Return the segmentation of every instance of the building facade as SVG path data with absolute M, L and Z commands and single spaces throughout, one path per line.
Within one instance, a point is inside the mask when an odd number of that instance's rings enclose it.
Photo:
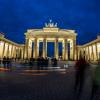
M 45 57 L 43 58 L 47 57 L 47 45 L 48 47 L 47 43 L 50 42 L 54 42 L 54 57 L 57 59 L 59 59 L 59 47 L 58 49 L 59 42 L 62 43 L 62 59 L 64 60 L 68 60 L 68 53 L 70 53 L 69 59 L 74 60 L 76 59 L 76 38 L 77 34 L 74 30 L 60 29 L 57 27 L 57 23 L 54 24 L 50 19 L 50 22 L 49 23 L 45 23 L 45 27 L 42 29 L 33 29 L 27 30 L 27 32 L 25 34 L 26 38 L 25 51 L 25 58 L 29 58 L 33 57 L 34 58 L 38 58 L 40 56 L 39 51 L 39 43 L 42 42 L 43 44 L 42 57 Z M 70 51 L 69 49 L 70 52 L 68 52 L 68 44 L 69 46 Z M 34 43 L 34 49 L 32 46 Z
M 93 61 L 100 60 L 100 35 L 99 35 L 96 37 L 98 38 L 88 43 L 81 46 L 77 46 L 78 55 L 77 53 L 78 58 L 78 60 L 81 52 L 83 56 L 85 53 L 85 58 L 88 60 Z
M 14 58 L 18 58 L 23 59 L 23 58 L 24 53 L 23 55 L 24 45 L 21 45 L 16 43 L 9 40 L 4 37 L 4 33 L 0 33 L 0 59 L 3 59 L 3 57 Z

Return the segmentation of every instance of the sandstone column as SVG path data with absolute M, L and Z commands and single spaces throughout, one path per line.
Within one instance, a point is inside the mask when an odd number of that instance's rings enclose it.
M 64 39 L 63 50 L 63 58 L 64 60 L 68 60 L 68 46 L 67 39 Z
M 74 60 L 78 59 L 76 57 L 76 39 L 74 39 L 73 42 L 73 60 Z
M 44 38 L 43 41 L 43 56 L 45 59 L 46 55 L 46 38 Z
M 7 55 L 8 58 L 9 56 L 9 43 L 8 45 L 7 52 L 6 56 Z
M 5 41 L 3 47 L 2 58 L 4 57 L 5 49 L 5 43 L 6 45 Z
M 30 39 L 26 38 L 26 56 L 27 60 L 29 57 L 28 53 L 29 49 L 28 51 L 29 44 L 29 40 Z
M 92 60 L 94 60 L 94 54 L 93 45 L 91 45 L 92 51 Z
M 96 56 L 96 60 L 98 60 L 98 52 L 97 47 L 97 43 L 95 43 L 95 48 Z
M 55 58 L 58 59 L 58 38 L 56 38 L 55 41 Z
M 25 45 L 23 48 L 23 59 L 25 59 Z
M 13 57 L 16 58 L 16 47 L 14 45 L 13 53 Z
M 88 60 L 90 60 L 90 56 L 89 45 L 88 48 Z
M 38 49 L 37 51 L 38 48 L 38 44 L 37 46 L 38 41 L 37 43 L 37 38 L 35 38 L 34 43 L 34 58 L 37 58 L 38 56 Z
M 12 44 L 11 51 L 11 59 L 13 56 L 13 46 Z

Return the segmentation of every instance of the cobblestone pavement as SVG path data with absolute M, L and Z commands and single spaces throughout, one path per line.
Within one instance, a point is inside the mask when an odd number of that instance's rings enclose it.
M 15 71 L 9 70 L 1 70 L 0 73 L 0 100 L 77 100 L 78 91 L 74 91 L 74 83 L 75 79 L 74 75 L 74 71 L 73 67 L 71 67 L 65 70 L 63 69 L 55 70 L 43 70 L 39 71 L 35 70 L 13 70 Z M 89 100 L 91 92 L 91 76 L 89 71 L 87 71 L 86 76 L 84 87 L 83 91 L 80 96 L 80 100 Z

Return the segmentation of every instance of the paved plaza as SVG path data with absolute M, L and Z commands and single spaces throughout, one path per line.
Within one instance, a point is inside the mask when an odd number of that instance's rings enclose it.
M 74 63 L 70 63 L 70 65 L 68 68 L 64 69 L 63 64 L 65 64 L 66 63 L 60 64 L 62 63 L 58 64 L 62 66 L 63 67 L 58 66 L 60 67 L 54 68 L 50 67 L 49 69 L 44 69 L 39 71 L 39 70 L 34 69 L 30 69 L 27 64 L 27 68 L 23 67 L 22 69 L 20 64 L 19 63 L 19 68 L 14 67 L 14 69 L 12 66 L 12 70 L 10 69 L 4 68 L 0 68 L 0 100 L 78 100 L 78 96 L 80 99 L 81 100 L 90 100 L 92 82 L 91 81 L 91 69 L 87 70 L 86 74 L 84 75 L 86 76 L 85 81 L 81 95 L 78 95 L 78 90 L 76 91 L 74 91 L 75 75 L 75 71 L 73 67 Z M 15 64 L 16 66 L 18 65 L 16 64 Z M 100 100 L 100 98 L 98 99 L 99 100 Z

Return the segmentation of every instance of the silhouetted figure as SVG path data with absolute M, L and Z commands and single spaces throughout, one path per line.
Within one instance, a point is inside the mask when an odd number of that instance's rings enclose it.
M 0 64 L 2 64 L 2 60 L 0 58 Z
M 52 58 L 51 61 L 53 68 L 54 66 L 54 58 Z
M 32 58 L 32 63 L 34 67 L 35 62 L 35 58 Z
M 33 58 L 31 58 L 29 59 L 30 71 L 32 68 L 33 62 Z
M 53 67 L 54 59 L 55 58 L 51 58 L 51 63 Z
M 91 99 L 90 100 L 95 100 L 93 99 L 95 95 L 97 98 L 100 98 L 100 97 L 98 97 L 96 95 L 100 96 L 100 61 L 98 63 L 97 67 L 96 67 L 96 69 L 94 69 L 94 73 L 93 74 L 92 94 L 91 94 Z M 97 99 L 96 99 L 97 100 Z M 99 99 L 98 99 L 99 100 Z
M 41 68 L 45 67 L 45 60 L 42 56 L 40 59 L 40 64 Z
M 56 67 L 57 67 L 57 59 L 55 58 L 52 60 L 54 61 L 53 66 Z
M 32 60 L 34 59 L 30 58 L 29 60 L 29 64 L 31 67 L 32 64 Z
M 46 56 L 45 61 L 45 66 L 48 67 L 49 61 L 49 60 Z
M 41 58 L 39 56 L 37 59 L 37 70 L 40 70 L 41 64 Z
M 7 67 L 8 68 L 12 67 L 11 66 L 11 58 L 7 57 L 6 61 Z
M 3 66 L 6 67 L 7 58 L 5 56 L 3 59 Z
M 75 79 L 76 77 L 75 84 L 75 85 L 74 89 L 76 89 L 74 90 L 79 89 L 79 96 L 81 93 L 83 88 L 84 80 L 84 76 L 86 67 L 89 65 L 85 59 L 85 57 L 80 56 L 80 59 L 76 62 L 75 66 L 76 72 Z

